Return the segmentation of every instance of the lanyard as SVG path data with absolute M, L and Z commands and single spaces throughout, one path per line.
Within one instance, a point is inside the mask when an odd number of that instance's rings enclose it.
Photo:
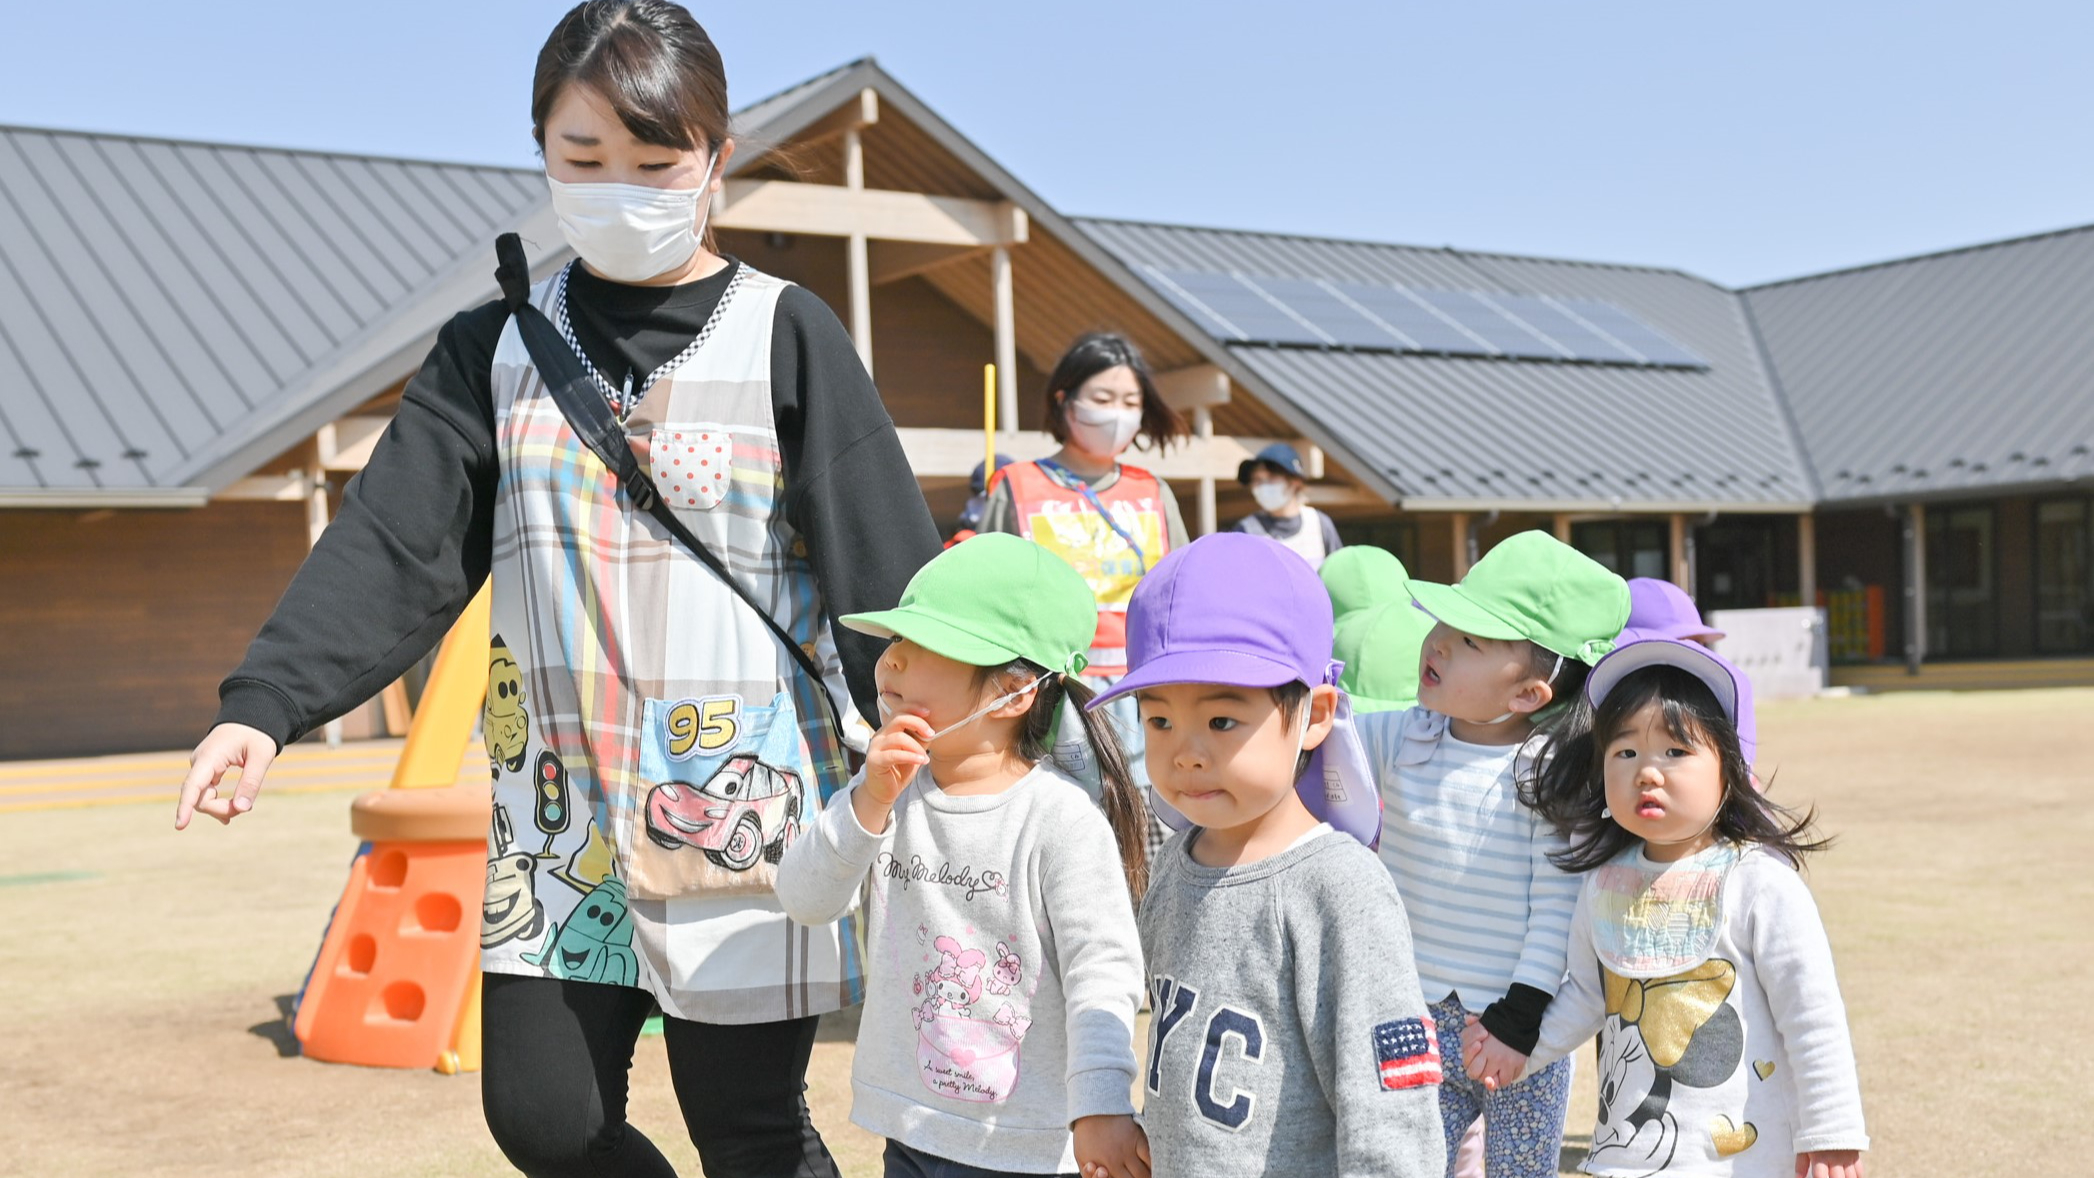
M 1111 530 L 1121 538 L 1136 555 L 1144 576 L 1148 570 L 1145 553 L 1134 536 L 1120 525 L 1103 505 L 1089 484 L 1064 467 L 1050 459 L 1037 459 L 1034 463 L 1054 481 L 1065 489 L 1077 491 L 1100 516 Z

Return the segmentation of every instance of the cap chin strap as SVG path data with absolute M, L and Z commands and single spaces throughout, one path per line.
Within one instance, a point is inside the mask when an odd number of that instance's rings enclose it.
M 992 700 L 966 717 L 932 733 L 923 743 L 927 745 L 952 732 L 971 723 L 985 715 L 1036 690 L 1047 676 L 1043 675 L 1034 678 L 1022 687 Z
M 1559 653 L 1555 655 L 1555 661 L 1549 674 L 1545 679 L 1545 685 L 1552 686 L 1564 663 L 1564 656 Z M 1513 718 L 1516 713 L 1508 711 L 1493 719 L 1482 723 L 1486 726 L 1497 725 Z

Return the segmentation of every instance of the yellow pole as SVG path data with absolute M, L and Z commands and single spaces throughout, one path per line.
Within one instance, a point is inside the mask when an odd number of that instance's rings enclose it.
M 984 366 L 985 459 L 984 472 L 984 481 L 994 474 L 996 451 L 995 443 L 997 399 L 996 365 L 992 363 Z
M 484 584 L 443 641 L 420 704 L 415 711 L 391 784 L 391 788 L 448 787 L 457 781 L 462 760 L 484 700 L 490 651 L 491 588 Z

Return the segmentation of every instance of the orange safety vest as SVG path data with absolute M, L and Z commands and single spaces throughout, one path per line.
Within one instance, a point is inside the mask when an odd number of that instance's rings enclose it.
M 1120 465 L 1118 478 L 1108 489 L 1091 492 L 1112 518 L 1109 523 L 1083 492 L 1063 484 L 1033 461 L 1010 464 L 995 474 L 988 485 L 993 489 L 999 480 L 1009 481 L 1018 533 L 1062 557 L 1086 579 L 1098 603 L 1099 623 L 1089 655 L 1088 675 L 1116 677 L 1126 674 L 1126 608 L 1136 584 L 1170 549 L 1162 483 L 1146 469 Z

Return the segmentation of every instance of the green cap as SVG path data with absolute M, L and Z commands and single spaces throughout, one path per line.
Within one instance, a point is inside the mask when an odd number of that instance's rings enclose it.
M 883 638 L 902 636 L 937 654 L 970 666 L 994 667 L 1022 658 L 1055 672 L 1081 673 L 1098 624 L 1097 603 L 1086 581 L 1063 560 L 1036 543 L 1005 533 L 984 533 L 968 539 L 944 551 L 914 574 L 895 609 L 844 616 L 838 620 L 849 629 Z
M 1467 634 L 1498 640 L 1526 639 L 1558 655 L 1593 664 L 1612 650 L 1631 608 L 1626 582 L 1592 559 L 1543 532 L 1529 530 L 1515 534 L 1491 549 L 1456 586 L 1414 581 L 1409 586 L 1418 604 L 1439 621 Z
M 1434 619 L 1407 598 L 1352 612 L 1337 622 L 1333 655 L 1345 664 L 1340 685 L 1347 691 L 1357 714 L 1405 709 L 1416 704 L 1423 641 L 1434 625 Z
M 1397 600 L 1408 600 L 1407 571 L 1399 559 L 1386 550 L 1368 545 L 1348 545 L 1327 556 L 1318 569 L 1318 574 L 1332 601 L 1334 615 L 1341 620 L 1350 613 Z

